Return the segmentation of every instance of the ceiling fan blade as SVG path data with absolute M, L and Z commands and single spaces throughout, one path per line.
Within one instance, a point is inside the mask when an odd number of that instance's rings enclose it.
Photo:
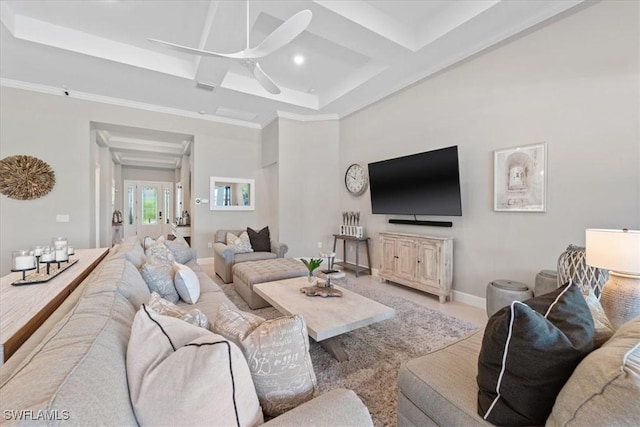
M 219 57 L 241 59 L 245 58 L 244 51 L 229 54 L 223 53 L 214 52 L 193 48 L 172 43 L 156 39 L 150 38 L 148 40 L 152 42 L 166 46 L 170 48 L 181 52 L 193 54 L 202 56 Z
M 309 10 L 304 10 L 294 15 L 288 19 L 269 35 L 256 47 L 252 49 L 248 49 L 244 52 L 245 58 L 261 58 L 279 49 L 289 43 L 304 31 L 308 26 L 312 18 L 312 12 Z
M 273 94 L 280 94 L 281 92 L 280 88 L 276 85 L 273 81 L 262 69 L 258 63 L 256 63 L 252 71 L 254 76 L 259 83 L 269 92 Z

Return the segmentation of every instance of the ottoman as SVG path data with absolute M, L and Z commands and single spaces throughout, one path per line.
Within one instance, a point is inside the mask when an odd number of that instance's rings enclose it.
M 253 285 L 266 282 L 304 276 L 308 275 L 308 268 L 301 262 L 292 258 L 277 258 L 265 260 L 243 262 L 235 264 L 232 269 L 234 289 L 245 301 L 251 309 L 256 309 L 270 306 L 270 304 L 253 291 Z

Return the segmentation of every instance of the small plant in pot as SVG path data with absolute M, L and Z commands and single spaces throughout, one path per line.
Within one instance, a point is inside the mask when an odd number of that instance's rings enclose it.
M 308 260 L 306 259 L 301 259 L 301 261 L 307 268 L 309 272 L 308 277 L 310 284 L 313 280 L 313 271 L 319 267 L 322 263 L 322 259 L 318 258 L 312 258 Z

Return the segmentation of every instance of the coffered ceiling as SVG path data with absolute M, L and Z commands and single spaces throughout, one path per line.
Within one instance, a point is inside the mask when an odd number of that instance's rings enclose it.
M 393 0 L 314 0 L 251 1 L 249 8 L 249 36 L 252 48 L 295 13 L 308 8 L 313 14 L 311 22 L 304 32 L 289 44 L 260 60 L 260 64 L 282 90 L 281 94 L 273 95 L 262 88 L 248 71 L 235 61 L 224 58 L 200 57 L 175 51 L 149 41 L 153 38 L 192 47 L 220 52 L 236 52 L 246 48 L 247 4 L 244 0 L 213 1 L 125 0 L 84 1 L 74 0 L 1 0 L 0 81 L 5 86 L 21 87 L 90 99 L 257 127 L 265 126 L 277 116 L 345 116 L 413 83 L 580 4 L 581 0 Z M 292 59 L 301 54 L 306 61 L 298 66 Z

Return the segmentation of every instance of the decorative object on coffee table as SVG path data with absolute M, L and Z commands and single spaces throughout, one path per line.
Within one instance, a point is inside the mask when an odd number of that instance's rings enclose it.
M 603 308 L 608 318 L 616 329 L 633 318 L 640 315 L 640 231 L 624 229 L 620 230 L 592 229 L 586 229 L 586 264 L 609 270 L 609 279 L 604 285 L 600 299 Z
M 45 162 L 33 156 L 21 155 L 13 155 L 0 160 L 0 193 L 12 199 L 24 200 L 37 199 L 49 193 L 55 184 L 55 174 L 51 167 Z
M 328 297 L 342 297 L 343 293 L 339 290 L 328 286 L 311 286 L 307 287 L 300 288 L 300 291 L 308 296 L 320 296 L 325 298 Z
M 318 258 L 311 258 L 308 260 L 303 258 L 299 260 L 307 267 L 308 271 L 308 280 L 310 284 L 313 280 L 313 271 L 319 267 L 322 263 L 322 259 Z

